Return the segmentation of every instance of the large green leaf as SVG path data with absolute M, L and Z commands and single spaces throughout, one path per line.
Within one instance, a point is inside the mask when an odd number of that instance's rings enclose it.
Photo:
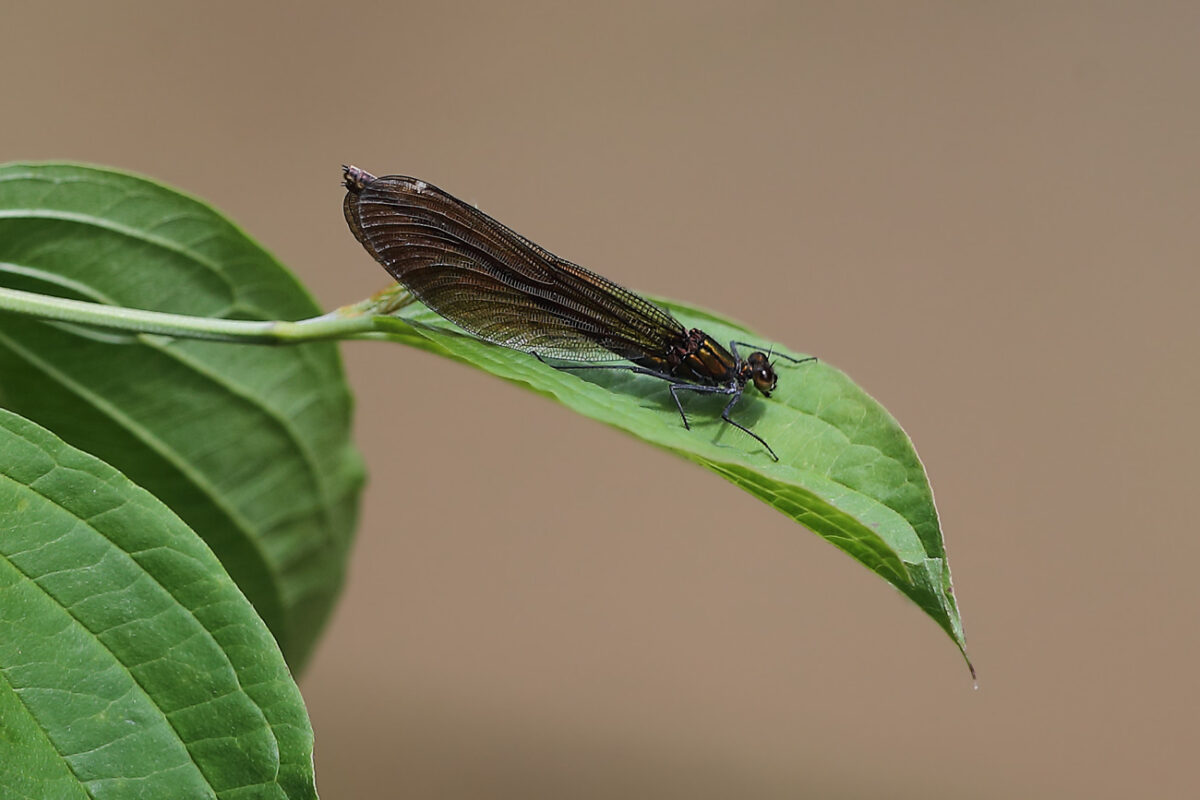
M 461 361 L 551 397 L 585 415 L 621 429 L 708 468 L 825 538 L 894 585 L 933 618 L 965 653 L 965 644 L 931 487 L 910 440 L 893 417 L 840 370 L 821 362 L 794 365 L 778 358 L 779 386 L 769 399 L 749 389 L 733 415 L 765 439 L 781 458 L 776 464 L 757 442 L 719 419 L 726 397 L 692 398 L 688 406 L 692 430 L 685 429 L 663 381 L 621 370 L 558 371 L 523 353 L 487 344 L 463 333 L 415 302 L 390 324 L 393 338 Z M 701 328 L 721 341 L 761 342 L 761 336 L 709 312 L 660 299 L 684 324 Z M 800 358 L 804 355 L 775 345 L 774 353 Z
M 102 461 L 73 448 L 43 428 L 0 409 L 0 675 L 0 795 L 7 798 L 315 798 L 312 768 L 312 732 L 299 692 L 270 633 L 206 545 L 168 508 Z
M 362 482 L 361 462 L 350 442 L 351 401 L 335 345 L 322 343 L 283 348 L 222 344 L 147 336 L 78 335 L 76 331 L 6 315 L 0 318 L 0 403 L 51 429 L 72 444 L 107 461 L 170 506 L 207 542 L 273 631 L 294 670 L 303 665 L 341 587 Z M 291 275 L 241 231 L 204 204 L 148 180 L 108 170 L 72 165 L 12 165 L 0 167 L 0 285 L 122 306 L 204 316 L 249 319 L 298 319 L 320 311 Z

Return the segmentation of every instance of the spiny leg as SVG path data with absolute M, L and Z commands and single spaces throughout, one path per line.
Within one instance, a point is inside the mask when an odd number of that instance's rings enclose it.
M 683 390 L 709 394 L 732 394 L 733 396 L 722 412 L 722 419 L 752 437 L 761 444 L 775 461 L 780 460 L 768 443 L 753 431 L 730 418 L 729 413 L 743 393 L 739 386 L 712 386 L 704 384 L 690 384 L 668 375 L 644 367 L 621 365 L 555 365 L 547 363 L 537 352 L 530 353 L 541 362 L 560 370 L 605 369 L 610 370 L 624 370 L 638 374 L 645 374 L 670 382 L 669 390 L 680 414 L 685 429 L 690 430 L 690 424 L 677 392 Z M 792 359 L 799 363 L 815 359 L 815 357 L 800 360 Z M 731 342 L 734 349 L 736 357 L 736 344 Z
M 731 399 L 724 409 L 721 415 L 722 419 L 726 422 L 741 430 L 759 442 L 768 452 L 774 461 L 778 462 L 779 458 L 767 442 L 760 436 L 741 424 L 733 420 L 729 415 L 731 410 L 741 397 L 742 392 L 738 391 Z
M 686 429 L 690 430 L 690 424 L 687 418 L 677 391 L 682 390 L 694 391 L 698 393 L 721 394 L 728 394 L 734 392 L 741 393 L 736 387 L 718 386 L 712 386 L 704 384 L 689 384 L 681 382 L 676 382 L 669 387 L 673 398 L 675 401 Z
M 696 384 L 677 384 L 670 387 L 671 393 L 678 406 L 686 428 L 690 430 L 690 426 L 685 415 L 677 393 L 678 390 L 687 390 L 702 393 L 729 394 L 733 395 L 721 414 L 723 420 L 749 435 L 763 445 L 775 462 L 779 460 L 778 456 L 764 439 L 745 426 L 731 419 L 729 413 L 744 393 L 741 387 L 735 386 L 716 387 Z
M 761 345 L 754 344 L 740 341 L 730 341 L 730 349 L 734 356 L 740 360 L 740 356 L 736 346 L 741 345 L 759 351 L 766 350 L 776 357 L 783 358 L 797 364 L 804 363 L 817 360 L 817 357 L 813 356 L 798 359 L 779 353 L 773 353 L 773 349 L 765 348 Z

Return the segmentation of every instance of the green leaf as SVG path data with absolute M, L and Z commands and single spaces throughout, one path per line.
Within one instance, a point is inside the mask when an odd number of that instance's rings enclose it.
M 420 304 L 413 304 L 392 325 L 394 339 L 450 357 L 553 398 L 580 413 L 620 429 L 710 469 L 831 542 L 899 589 L 937 622 L 965 654 L 965 642 L 931 488 L 910 439 L 891 415 L 839 370 L 823 362 L 796 364 L 776 359 L 779 386 L 769 399 L 749 389 L 732 415 L 765 439 L 781 458 L 776 464 L 757 442 L 719 419 L 727 397 L 687 398 L 691 431 L 685 429 L 665 384 L 654 377 L 615 370 L 559 371 L 517 351 L 487 344 L 461 332 Z M 709 312 L 658 298 L 688 327 L 699 327 L 720 341 L 763 342 L 757 334 Z M 775 346 L 774 353 L 800 358 L 806 355 Z
M 0 409 L 0 687 L 0 786 L 4 797 L 53 798 L 313 798 L 312 732 L 299 692 L 268 629 L 202 541 L 164 505 L 108 465 L 76 449 L 31 422 Z
M 351 400 L 335 345 L 327 343 L 278 348 L 96 333 L 6 315 L 0 318 L 0 404 L 48 427 L 70 443 L 109 462 L 171 507 L 207 542 L 274 633 L 294 670 L 302 667 L 341 587 L 363 479 L 361 461 L 350 440 Z M 133 308 L 237 319 L 298 319 L 320 311 L 294 278 L 246 235 L 206 205 L 150 181 L 110 170 L 62 164 L 0 166 L 0 285 Z

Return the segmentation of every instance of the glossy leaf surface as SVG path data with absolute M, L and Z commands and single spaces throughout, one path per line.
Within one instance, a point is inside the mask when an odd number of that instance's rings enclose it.
M 553 398 L 579 412 L 673 452 L 715 472 L 827 540 L 885 579 L 920 606 L 964 650 L 965 642 L 933 496 L 925 471 L 908 436 L 885 409 L 837 368 L 822 362 L 793 365 L 778 359 L 779 386 L 769 399 L 749 390 L 734 413 L 737 419 L 768 441 L 781 459 L 775 464 L 758 443 L 719 419 L 726 397 L 694 399 L 687 404 L 692 430 L 685 430 L 664 381 L 624 371 L 595 370 L 570 372 L 556 370 L 521 352 L 486 343 L 465 334 L 423 306 L 415 304 L 399 312 L 392 336 L 413 346 L 443 354 Z M 656 300 L 686 325 L 699 327 L 720 341 L 741 340 L 772 345 L 753 332 L 711 313 L 670 301 Z M 798 358 L 808 355 L 776 346 L 773 351 Z
M 360 458 L 350 442 L 351 400 L 335 344 L 325 343 L 275 348 L 84 331 L 6 315 L 0 317 L 0 403 L 51 429 L 72 444 L 107 461 L 171 507 L 210 545 L 276 636 L 294 669 L 303 665 L 340 589 L 363 481 Z M 310 297 L 287 271 L 236 227 L 205 204 L 143 178 L 98 168 L 58 164 L 0 166 L 0 285 L 96 302 L 193 315 L 242 319 L 299 319 L 320 313 Z
M 0 672 L 0 795 L 17 798 L 313 798 L 312 733 L 300 694 L 268 629 L 207 547 L 174 513 L 110 466 L 73 448 L 34 423 L 0 409 Z

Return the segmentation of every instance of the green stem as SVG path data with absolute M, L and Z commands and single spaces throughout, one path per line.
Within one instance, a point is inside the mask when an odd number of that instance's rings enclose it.
M 374 307 L 369 301 L 312 318 L 298 321 L 250 321 L 190 316 L 135 309 L 74 300 L 0 287 L 0 312 L 10 312 L 26 316 L 128 332 L 231 342 L 281 344 L 354 337 L 390 329 L 388 318 L 373 315 Z

